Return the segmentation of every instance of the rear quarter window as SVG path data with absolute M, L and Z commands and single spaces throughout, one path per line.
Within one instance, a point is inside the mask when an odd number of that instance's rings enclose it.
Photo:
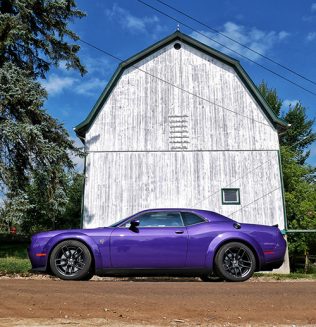
M 202 218 L 192 213 L 188 212 L 181 212 L 183 220 L 185 226 L 188 226 L 197 224 L 205 222 L 205 219 Z

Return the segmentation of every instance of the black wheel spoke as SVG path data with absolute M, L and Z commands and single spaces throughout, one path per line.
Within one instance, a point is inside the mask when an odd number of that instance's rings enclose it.
M 240 256 L 241 259 L 242 257 L 243 256 L 245 252 L 244 249 L 240 248 L 239 248 L 236 255 L 237 257 Z M 241 250 L 242 251 L 244 252 L 240 255 L 241 254 L 239 254 Z
M 251 261 L 247 260 L 242 260 L 242 262 L 251 264 Z
M 61 248 L 62 252 L 67 259 L 69 256 L 69 251 L 68 247 L 64 246 L 63 248 L 62 246 L 62 250 Z
M 65 266 L 67 262 L 65 259 L 61 258 L 60 259 L 56 259 L 55 262 L 56 265 L 61 266 Z
M 231 249 L 229 249 L 224 253 L 230 252 L 231 256 L 234 257 L 235 253 L 232 252 Z
M 250 262 L 247 266 L 244 261 L 243 261 L 239 263 L 240 266 L 246 268 L 250 268 L 251 267 L 251 263 Z
M 83 252 L 84 251 L 80 248 L 77 248 L 73 254 L 74 255 L 72 255 L 74 259 L 75 257 L 75 259 L 79 257 Z
M 76 262 L 75 265 L 75 267 L 79 269 L 79 270 L 83 269 L 85 265 L 84 262 Z

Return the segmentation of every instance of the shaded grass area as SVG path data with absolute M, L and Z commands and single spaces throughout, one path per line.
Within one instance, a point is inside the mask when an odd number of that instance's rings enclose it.
M 0 258 L 4 258 L 11 257 L 22 259 L 28 259 L 27 250 L 28 243 L 3 243 L 5 244 L 0 244 Z
M 32 268 L 27 254 L 27 250 L 28 242 L 20 242 L 16 243 L 10 242 L 7 243 L 2 241 L 0 244 L 0 275 L 11 274 L 17 273 L 20 274 L 28 274 L 28 270 Z

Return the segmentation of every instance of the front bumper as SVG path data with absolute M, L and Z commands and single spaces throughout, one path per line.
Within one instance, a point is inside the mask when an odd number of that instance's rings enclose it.
M 27 248 L 28 256 L 31 262 L 32 267 L 31 271 L 38 272 L 45 272 L 47 269 L 47 264 L 49 253 L 48 254 L 46 250 L 45 252 L 44 246 L 46 245 L 47 241 L 46 239 L 35 239 L 37 238 L 33 239 L 29 247 Z

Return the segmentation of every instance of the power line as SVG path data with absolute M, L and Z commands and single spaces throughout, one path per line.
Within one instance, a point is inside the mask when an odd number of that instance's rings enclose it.
M 271 194 L 277 190 L 281 188 L 280 186 L 271 191 L 258 198 L 242 207 L 235 211 L 229 214 L 228 216 L 231 216 L 247 207 L 252 204 L 267 196 Z
M 264 125 L 269 126 L 269 125 L 251 118 L 240 114 L 225 107 L 217 104 L 207 99 L 205 99 L 193 93 L 175 85 L 175 84 L 169 82 L 146 71 L 134 65 L 130 65 L 134 68 L 144 73 L 161 81 L 178 89 L 191 95 L 199 98 L 202 100 L 218 106 L 235 114 L 251 120 Z M 124 60 L 114 55 L 109 52 L 102 49 L 82 39 L 79 40 L 79 41 L 115 59 L 121 62 L 125 61 Z M 229 186 L 235 182 L 241 179 L 253 171 L 259 168 L 270 161 L 272 160 L 270 158 L 269 160 L 249 171 L 245 174 L 239 178 L 228 184 L 225 187 Z M 204 201 L 219 192 L 220 191 L 216 191 L 208 197 L 196 203 L 194 206 Z M 239 209 L 240 210 L 245 207 L 245 206 Z M 246 206 L 250 205 L 251 204 L 247 204 Z M 233 214 L 236 212 L 232 213 Z
M 240 177 L 234 180 L 228 184 L 221 188 L 227 188 L 229 187 L 236 182 L 242 179 L 250 173 L 263 166 L 268 163 L 272 161 L 272 158 L 250 170 L 246 173 Z M 195 203 L 193 206 L 194 207 L 202 202 L 211 198 L 216 194 L 220 192 L 222 190 L 220 189 L 215 192 L 214 192 L 207 197 Z M 289 148 L 292 148 L 300 143 L 304 141 L 308 138 L 308 136 L 292 144 Z M 274 192 L 273 190 L 272 192 Z M 268 194 L 270 194 L 269 192 Z M 281 177 L 282 179 L 282 176 Z
M 234 114 L 250 120 L 263 125 L 270 126 L 269 124 L 263 122 L 247 116 L 239 113 L 226 107 L 216 103 L 208 99 L 206 99 L 194 93 L 174 84 L 148 72 L 134 65 L 130 66 L 134 68 L 158 80 L 163 82 L 184 92 L 201 100 L 209 103 L 221 108 Z M 124 60 L 112 54 L 111 53 L 100 48 L 80 38 L 79 41 L 103 53 L 121 62 L 121 63 L 125 61 Z
M 263 166 L 271 161 L 273 159 L 270 159 L 250 170 L 246 173 L 240 177 L 234 180 L 228 184 L 222 187 L 223 188 L 227 188 L 229 187 L 236 182 L 243 179 L 246 176 L 252 172 Z M 219 189 L 207 197 L 197 202 L 192 206 L 195 207 L 199 204 L 211 198 L 215 195 L 221 191 L 221 189 Z
M 264 125 L 269 126 L 269 125 L 262 122 L 256 120 L 247 116 L 241 115 L 241 114 L 209 100 L 199 96 L 176 85 L 163 79 L 148 72 L 134 65 L 130 65 L 134 68 L 146 74 L 178 89 L 182 91 L 198 98 L 202 100 L 210 103 L 223 109 L 253 121 Z M 79 39 L 79 41 L 105 54 L 121 62 L 124 62 L 124 60 L 114 55 L 109 52 L 102 49 L 82 39 Z M 270 161 L 272 160 L 270 158 L 269 160 L 249 171 L 245 174 L 239 178 L 228 184 L 224 187 L 227 187 L 246 176 L 247 175 L 251 172 L 259 168 Z M 196 203 L 194 206 L 206 200 L 214 195 L 220 191 L 216 191 L 208 197 Z M 231 214 L 232 215 L 236 212 L 251 204 L 252 203 L 250 203 L 236 211 Z M 263 196 L 263 197 L 275 191 L 274 189 L 273 191 Z M 260 198 L 259 198 L 252 202 L 255 202 L 260 199 Z
M 242 115 L 241 114 L 227 108 L 209 100 L 199 96 L 176 85 L 165 80 L 146 71 L 134 65 L 130 65 L 134 68 L 146 74 L 178 89 L 182 91 L 198 98 L 202 100 L 210 103 L 223 109 L 253 121 L 264 125 L 269 126 L 269 125 L 246 116 Z M 100 48 L 82 39 L 80 39 L 81 42 L 117 60 L 121 62 L 124 62 L 124 60 L 116 56 L 111 53 Z M 239 178 L 226 185 L 225 187 L 227 187 L 241 179 L 253 171 L 261 167 L 272 160 L 273 159 L 269 159 L 269 160 L 249 171 L 245 174 Z M 194 206 L 194 207 L 198 204 L 210 198 L 214 195 L 216 194 L 221 190 L 218 190 L 206 198 L 201 200 L 192 206 Z M 245 207 L 246 206 L 242 207 L 238 211 Z M 251 205 L 250 204 L 252 203 L 250 203 L 245 206 Z M 258 199 L 254 201 L 254 202 L 258 200 Z M 269 192 L 267 195 L 270 194 Z M 235 212 L 231 213 L 234 214 Z M 272 191 L 273 192 L 276 190 Z
M 235 53 L 241 57 L 255 64 L 265 70 L 292 84 L 307 92 L 316 96 L 316 93 L 312 91 L 287 78 L 267 67 L 251 59 L 235 50 L 212 38 L 211 38 L 205 34 L 195 29 L 191 26 L 168 14 L 149 4 L 141 0 L 136 0 L 146 6 L 167 17 L 188 28 L 206 38 L 234 53 Z
M 175 11 L 199 24 L 220 35 L 228 39 L 252 52 L 273 63 L 288 71 L 297 76 L 315 85 L 316 85 L 316 82 L 310 79 L 288 67 L 276 61 L 261 53 L 234 39 L 226 34 L 221 32 L 214 28 L 204 23 L 184 12 L 168 4 L 161 0 L 154 0 Z

